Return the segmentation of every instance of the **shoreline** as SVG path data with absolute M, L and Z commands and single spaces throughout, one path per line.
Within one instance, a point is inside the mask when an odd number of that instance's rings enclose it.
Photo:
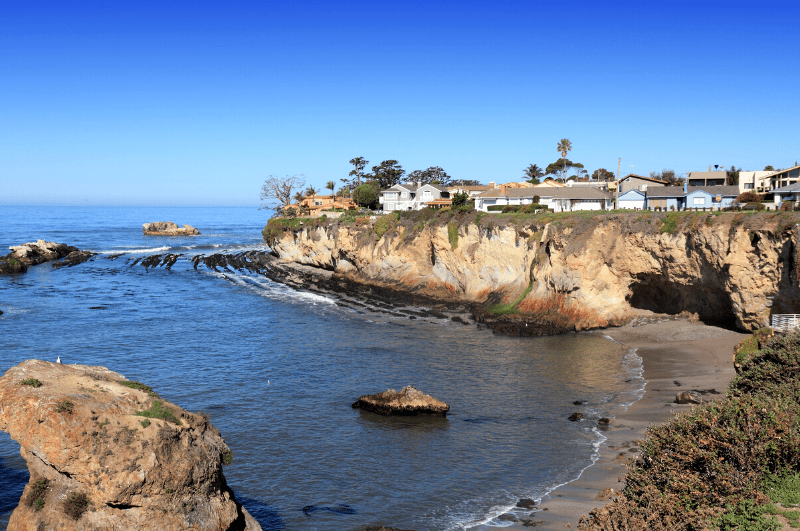
M 635 351 L 642 360 L 645 391 L 641 398 L 626 408 L 621 406 L 612 412 L 613 417 L 608 428 L 602 433 L 607 439 L 600 444 L 598 459 L 581 473 L 577 479 L 557 487 L 542 499 L 529 515 L 504 528 L 515 531 L 536 527 L 537 531 L 576 528 L 580 517 L 610 502 L 625 486 L 626 462 L 638 455 L 638 447 L 649 425 L 665 423 L 676 413 L 693 407 L 674 403 L 675 396 L 682 391 L 704 391 L 703 398 L 708 401 L 724 397 L 728 384 L 735 374 L 733 366 L 733 346 L 749 335 L 685 320 L 670 320 L 647 324 L 632 323 L 622 327 L 590 332 L 608 337 Z M 601 491 L 611 488 L 616 492 L 604 497 Z

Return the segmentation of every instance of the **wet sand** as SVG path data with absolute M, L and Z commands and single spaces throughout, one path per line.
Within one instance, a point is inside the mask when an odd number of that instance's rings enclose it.
M 598 461 L 582 473 L 580 478 L 551 492 L 530 515 L 504 529 L 519 530 L 535 527 L 537 531 L 576 528 L 581 515 L 588 515 L 593 508 L 605 505 L 611 499 L 598 497 L 602 490 L 609 488 L 619 491 L 624 487 L 625 463 L 638 454 L 638 446 L 648 426 L 665 422 L 675 413 L 693 406 L 675 404 L 675 396 L 682 391 L 705 391 L 704 400 L 722 399 L 729 382 L 735 373 L 732 362 L 734 345 L 748 335 L 683 320 L 624 326 L 599 332 L 636 350 L 643 360 L 644 377 L 647 382 L 643 398 L 626 409 L 619 408 L 604 434 L 608 439 L 602 444 Z

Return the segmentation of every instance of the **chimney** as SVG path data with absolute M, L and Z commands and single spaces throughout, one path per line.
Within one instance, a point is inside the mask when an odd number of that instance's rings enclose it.
M 421 187 L 422 186 L 422 182 L 418 180 L 416 183 L 417 187 Z
M 492 188 L 496 188 L 496 183 L 494 181 L 490 181 L 489 184 L 490 187 Z
M 711 169 L 711 165 L 709 165 L 708 170 L 709 172 L 713 171 Z

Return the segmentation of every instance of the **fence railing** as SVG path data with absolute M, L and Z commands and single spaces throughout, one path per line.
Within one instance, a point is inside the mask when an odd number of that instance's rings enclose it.
M 800 328 L 800 314 L 773 314 L 771 317 L 771 324 L 773 329 L 777 332 L 785 332 Z

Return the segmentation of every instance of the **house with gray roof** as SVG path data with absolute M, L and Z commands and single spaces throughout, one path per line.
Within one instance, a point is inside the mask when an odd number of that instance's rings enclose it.
M 384 212 L 404 210 L 420 210 L 428 206 L 433 207 L 447 206 L 451 204 L 450 194 L 446 188 L 433 184 L 416 185 L 408 184 L 397 184 L 388 189 L 381 191 L 379 198 L 379 203 L 383 205 Z
M 645 192 L 650 188 L 658 186 L 664 186 L 668 185 L 665 181 L 649 177 L 642 176 L 634 174 L 629 174 L 619 179 L 617 184 L 620 195 L 630 190 L 637 190 L 641 192 Z
M 795 205 L 800 204 L 800 182 L 796 182 L 796 183 L 781 187 L 774 190 L 773 189 L 775 209 L 781 206 L 782 202 L 789 201 L 795 204 Z
M 599 189 L 587 187 L 554 187 L 522 188 L 508 188 L 503 186 L 485 192 L 476 198 L 475 209 L 481 211 L 488 212 L 488 206 L 527 205 L 534 203 L 534 198 L 538 197 L 538 203 L 551 209 L 556 212 L 560 212 L 584 210 L 610 210 L 613 206 L 613 199 L 611 195 Z

